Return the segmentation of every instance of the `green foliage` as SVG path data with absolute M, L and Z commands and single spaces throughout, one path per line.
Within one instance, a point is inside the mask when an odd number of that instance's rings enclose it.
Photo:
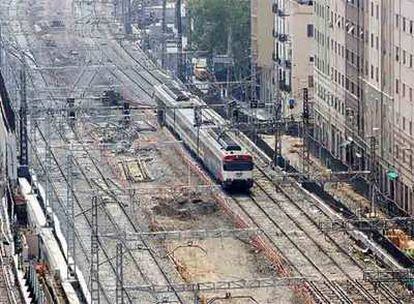
M 227 53 L 228 34 L 231 28 L 232 34 L 232 44 L 231 46 L 235 61 L 235 73 L 243 77 L 249 73 L 250 39 L 250 1 L 244 0 L 189 0 L 189 8 L 190 16 L 194 21 L 194 29 L 191 37 L 193 45 L 196 49 L 218 54 L 223 54 Z

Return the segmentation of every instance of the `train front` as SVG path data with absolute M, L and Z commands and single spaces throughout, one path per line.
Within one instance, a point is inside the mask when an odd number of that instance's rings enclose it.
M 225 188 L 240 189 L 244 189 L 249 190 L 253 185 L 253 171 L 254 165 L 252 156 L 248 154 L 244 153 L 234 153 L 232 154 L 226 155 L 223 157 L 222 176 L 222 183 Z

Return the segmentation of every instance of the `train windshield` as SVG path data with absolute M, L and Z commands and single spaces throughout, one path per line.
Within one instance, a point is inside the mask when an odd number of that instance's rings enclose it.
M 225 171 L 249 171 L 253 170 L 253 162 L 251 161 L 237 161 L 234 160 L 230 161 L 225 161 L 223 165 L 224 172 Z

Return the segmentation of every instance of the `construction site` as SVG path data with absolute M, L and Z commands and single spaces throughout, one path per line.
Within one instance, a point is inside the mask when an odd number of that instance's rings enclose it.
M 231 106 L 226 98 L 203 98 L 202 90 L 186 85 L 180 76 L 181 37 L 177 46 L 177 54 L 167 52 L 167 44 L 143 47 L 144 36 L 150 34 L 133 23 L 133 13 L 139 8 L 142 15 L 151 6 L 155 13 L 161 12 L 161 30 L 165 35 L 169 16 L 178 29 L 172 33 L 180 36 L 181 10 L 187 1 L 138 1 L 0 0 L 0 52 L 2 113 L 6 131 L 1 160 L 9 179 L 0 187 L 4 195 L 0 209 L 2 233 L 1 258 L 0 303 L 91 303 L 232 303 L 414 303 L 414 221 L 410 216 L 395 216 L 375 205 L 352 185 L 355 178 L 372 179 L 374 170 L 334 170 L 323 160 L 312 153 L 309 138 L 312 122 L 304 93 L 304 115 L 297 135 L 286 132 L 292 122 L 273 117 L 265 121 L 259 118 L 260 110 L 241 107 L 239 120 L 227 114 Z M 216 132 L 231 136 L 234 151 L 243 151 L 255 162 L 247 181 L 252 187 L 246 191 L 234 191 L 220 185 L 226 170 L 216 175 L 211 169 L 206 150 L 212 145 L 202 140 Z M 197 131 L 197 143 L 184 136 L 186 129 L 177 123 L 189 110 L 194 118 L 188 126 Z M 164 91 L 176 96 L 161 101 Z M 154 48 L 163 51 L 161 58 L 156 59 Z M 169 66 L 179 64 L 176 71 L 167 70 Z M 234 160 L 232 152 L 223 159 Z M 178 100 L 182 106 L 168 106 Z

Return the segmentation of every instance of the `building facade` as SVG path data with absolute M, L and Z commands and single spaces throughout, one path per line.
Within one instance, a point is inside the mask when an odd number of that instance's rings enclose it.
M 273 53 L 274 43 L 272 37 L 274 18 L 272 11 L 273 0 L 252 0 L 251 5 L 251 31 L 252 53 L 252 63 L 256 67 L 252 70 L 255 71 L 258 85 L 258 92 L 257 92 L 259 103 L 264 104 L 269 103 L 273 103 L 274 97 L 274 74 Z
M 413 52 L 414 40 L 413 28 L 414 12 L 414 3 L 408 0 L 316 0 L 314 5 L 315 27 L 315 91 L 314 108 L 316 128 L 315 135 L 317 141 L 335 157 L 354 169 L 375 169 L 376 174 L 372 176 L 379 191 L 390 203 L 394 202 L 402 209 L 410 214 L 414 213 L 413 203 L 412 132 L 413 109 L 412 92 L 414 88 Z M 399 178 L 390 178 L 390 172 L 396 173 Z
M 407 0 L 402 0 L 398 1 L 390 1 L 394 4 L 393 13 L 390 33 L 393 37 L 394 45 L 391 54 L 394 68 L 392 85 L 394 98 L 392 108 L 392 140 L 393 164 L 400 176 L 399 181 L 394 192 L 395 199 L 402 208 L 414 215 L 414 198 L 413 193 L 414 181 L 413 158 L 414 141 L 413 132 L 414 108 L 413 102 L 414 78 L 414 65 L 413 61 L 414 51 L 414 2 Z
M 302 107 L 303 89 L 307 88 L 311 97 L 313 94 L 314 83 L 313 79 L 314 59 L 313 38 L 314 34 L 313 15 L 313 1 L 295 0 L 278 0 L 273 4 L 274 20 L 274 30 L 273 34 L 275 39 L 274 49 L 275 75 L 277 86 L 277 99 L 282 102 L 283 113 L 287 116 L 299 119 L 302 113 Z

